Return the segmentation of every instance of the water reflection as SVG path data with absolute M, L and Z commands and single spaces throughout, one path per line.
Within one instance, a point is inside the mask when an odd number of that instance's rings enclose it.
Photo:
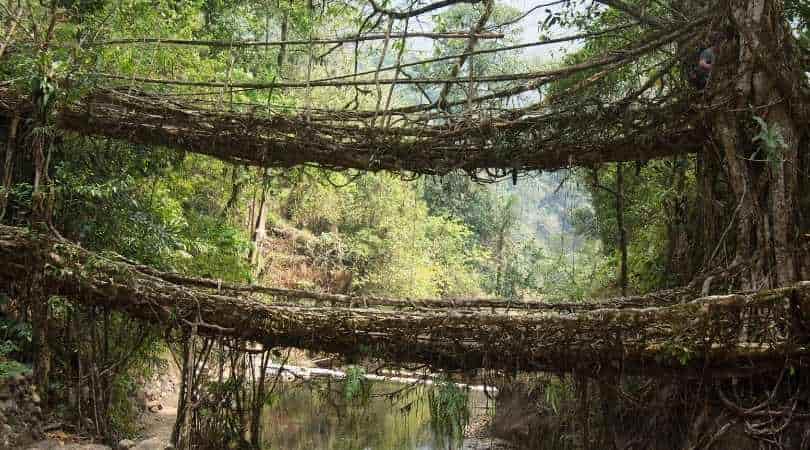
M 429 409 L 425 387 L 406 387 L 400 384 L 376 382 L 371 386 L 371 394 L 367 403 L 347 401 L 343 393 L 341 382 L 332 382 L 318 387 L 299 384 L 286 384 L 278 387 L 272 403 L 266 410 L 264 415 L 263 440 L 265 449 L 282 450 L 442 450 L 462 448 L 458 442 L 453 442 L 450 436 L 438 435 L 431 430 Z M 475 416 L 486 412 L 487 400 L 481 392 L 469 392 L 469 405 Z

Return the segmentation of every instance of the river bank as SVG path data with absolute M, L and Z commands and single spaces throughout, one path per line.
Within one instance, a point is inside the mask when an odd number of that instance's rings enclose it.
M 347 376 L 344 370 L 296 366 L 270 367 L 270 375 L 279 380 L 263 417 L 264 440 L 266 448 L 290 450 L 299 449 L 326 450 L 352 448 L 419 450 L 446 449 L 451 437 L 435 435 L 431 430 L 426 398 L 428 388 L 436 382 L 431 376 L 392 370 L 381 375 L 369 374 L 365 376 L 374 388 L 374 393 L 365 405 L 341 402 L 340 386 Z M 38 397 L 31 387 L 14 388 L 15 400 L 0 404 L 0 415 L 4 407 L 26 412 L 26 419 L 3 425 L 7 442 L 0 442 L 0 449 L 22 448 L 33 450 L 67 449 L 72 450 L 163 450 L 172 448 L 169 443 L 176 416 L 179 385 L 179 371 L 171 364 L 166 372 L 144 381 L 131 396 L 142 412 L 139 420 L 141 429 L 135 439 L 123 439 L 113 447 L 97 443 L 88 438 L 70 433 L 71 427 L 57 423 L 48 423 L 37 403 Z M 505 441 L 491 437 L 492 401 L 487 399 L 483 387 L 456 383 L 469 394 L 470 416 L 461 441 L 452 448 L 467 450 L 503 450 L 513 448 Z M 29 386 L 29 377 L 22 377 L 14 381 L 19 385 Z M 305 365 L 313 365 L 306 361 L 299 361 Z

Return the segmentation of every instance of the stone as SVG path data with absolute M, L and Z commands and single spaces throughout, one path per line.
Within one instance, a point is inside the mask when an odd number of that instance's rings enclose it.
M 11 379 L 11 381 L 14 385 L 18 385 L 22 384 L 25 380 L 25 376 L 19 373 L 14 375 Z
M 33 427 L 30 432 L 33 439 L 35 440 L 39 440 L 44 439 L 45 436 L 43 432 L 37 427 Z
M 148 400 L 145 392 L 144 391 L 140 389 L 136 391 L 135 396 L 135 401 L 137 406 L 142 410 L 146 410 L 148 407 Z
M 163 404 L 159 401 L 151 401 L 147 403 L 147 408 L 149 412 L 155 413 L 163 409 Z
M 30 397 L 31 401 L 35 404 L 37 404 L 41 403 L 41 399 L 39 395 L 35 392 L 32 392 L 31 396 Z
M 135 447 L 136 443 L 134 441 L 127 439 L 122 439 L 118 444 L 117 449 L 120 450 L 128 450 L 134 447 Z
M 133 447 L 132 446 L 132 450 L 164 450 L 167 444 L 159 438 L 152 438 L 142 441 Z
M 6 411 L 7 412 L 11 414 L 17 412 L 17 405 L 15 400 L 11 399 L 1 402 L 0 403 L 0 410 Z

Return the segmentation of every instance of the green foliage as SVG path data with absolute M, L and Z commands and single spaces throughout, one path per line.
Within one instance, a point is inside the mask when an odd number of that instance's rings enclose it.
M 12 319 L 4 316 L 0 316 L 0 340 L 14 342 L 16 347 L 25 346 L 29 345 L 31 343 L 32 335 L 31 325 L 29 323 Z M 9 298 L 1 294 L 0 295 L 0 310 L 8 303 Z
M 450 379 L 445 377 L 437 381 L 432 389 L 428 391 L 428 401 L 431 418 L 431 427 L 438 436 L 448 436 L 459 443 L 463 437 L 464 431 L 470 417 L 468 405 L 468 393 L 461 389 Z
M 629 281 L 631 289 L 643 292 L 678 283 L 678 274 L 671 271 L 668 265 L 671 251 L 671 239 L 677 238 L 678 227 L 683 225 L 689 212 L 684 208 L 694 200 L 696 170 L 693 160 L 653 160 L 632 170 L 626 166 L 623 171 L 624 223 L 628 244 L 628 257 Z M 582 235 L 602 241 L 602 253 L 611 260 L 606 270 L 613 271 L 613 275 L 597 270 L 615 281 L 619 263 L 618 230 L 615 198 L 616 174 L 616 165 L 605 165 L 595 173 L 588 171 L 578 171 L 578 180 L 590 191 L 593 209 L 581 208 L 574 212 L 576 230 Z
M 425 184 L 418 187 L 391 176 L 377 174 L 362 176 L 353 182 L 344 174 L 327 174 L 306 169 L 273 171 L 267 181 L 245 169 L 237 170 L 199 156 L 182 157 L 169 150 L 96 139 L 66 138 L 55 147 L 53 178 L 58 198 L 57 226 L 71 238 L 94 250 L 109 250 L 162 269 L 238 281 L 252 281 L 256 271 L 245 258 L 251 250 L 252 216 L 250 197 L 256 198 L 257 189 L 269 186 L 271 225 L 288 223 L 313 232 L 313 246 L 307 250 L 323 270 L 348 269 L 354 274 L 352 288 L 359 292 L 411 297 L 493 295 L 520 297 L 534 291 L 538 283 L 534 266 L 540 255 L 538 244 L 520 231 L 509 195 L 473 185 L 461 186 L 462 194 L 442 204 L 442 193 Z M 74 43 L 139 36 L 221 40 L 235 39 L 266 40 L 286 20 L 288 39 L 307 38 L 314 29 L 334 27 L 336 31 L 359 25 L 356 8 L 323 4 L 314 15 L 306 3 L 255 4 L 241 0 L 185 0 L 176 2 L 133 0 L 124 2 L 63 1 L 69 20 L 60 21 L 53 37 L 59 43 L 42 52 L 23 52 L 5 68 L 10 79 L 33 80 L 25 89 L 39 93 L 46 106 L 55 94 L 61 99 L 75 98 L 98 81 L 92 76 L 72 77 L 70 89 L 63 92 L 52 82 L 72 74 L 100 72 L 131 76 L 194 80 L 271 81 L 283 76 L 299 80 L 306 73 L 316 79 L 340 68 L 351 69 L 356 61 L 335 51 L 329 65 L 318 63 L 309 68 L 302 53 L 288 50 L 284 67 L 278 67 L 279 48 L 208 48 L 161 45 L 146 47 L 135 45 L 78 46 Z M 295 93 L 242 90 L 210 100 L 219 105 L 243 102 L 260 102 L 277 107 L 298 105 L 303 100 Z M 457 5 L 435 14 L 435 32 L 470 28 L 481 12 L 481 5 Z M 470 59 L 465 67 L 477 73 L 504 73 L 522 70 L 525 62 L 518 56 L 495 53 Z M 306 101 L 324 107 L 355 102 L 359 106 L 374 104 L 373 94 L 320 88 Z M 515 8 L 497 4 L 487 25 L 508 34 L 515 25 L 500 26 L 521 15 Z M 437 40 L 431 49 L 437 56 L 463 51 L 465 40 Z M 426 68 L 430 76 L 447 74 L 456 63 L 449 61 Z M 400 87 L 392 106 L 420 93 Z M 25 203 L 24 185 L 16 185 L 20 192 L 12 197 L 12 207 Z M 373 46 L 357 55 L 363 60 L 378 58 L 378 50 Z M 469 93 L 453 85 L 448 99 L 460 99 Z M 484 40 L 477 45 L 482 49 L 502 45 L 497 40 Z M 196 88 L 175 87 L 179 95 L 195 93 Z M 45 21 L 48 9 L 36 7 L 36 14 Z
M 14 359 L 15 355 L 24 354 L 30 347 L 32 336 L 32 332 L 30 324 L 12 319 L 0 314 L 0 379 L 9 377 L 29 370 L 25 365 L 19 362 Z M 0 312 L 4 309 L 10 299 L 0 293 Z
M 280 208 L 290 224 L 307 229 L 316 235 L 313 239 L 308 239 L 308 248 L 315 260 L 330 268 L 346 267 L 356 274 L 354 285 L 361 292 L 409 297 L 472 295 L 481 290 L 476 266 L 485 256 L 473 240 L 469 227 L 455 219 L 432 214 L 414 185 L 389 175 L 369 174 L 361 176 L 352 182 L 342 174 L 329 175 L 329 182 L 315 174 L 306 174 L 302 183 L 287 191 L 279 190 L 283 201 Z
M 545 402 L 554 414 L 559 414 L 560 410 L 561 402 L 566 393 L 566 389 L 562 383 L 555 380 L 550 380 L 544 387 L 544 398 Z
M 223 186 L 210 176 L 211 171 L 221 170 L 223 164 L 198 157 L 178 160 L 175 153 L 143 147 L 90 139 L 67 140 L 63 145 L 61 157 L 53 177 L 60 200 L 56 216 L 66 234 L 92 249 L 112 251 L 156 267 L 231 280 L 246 281 L 250 276 L 245 259 L 249 245 L 245 233 L 219 217 L 225 197 Z
M 365 377 L 366 374 L 364 368 L 357 366 L 350 366 L 346 371 L 346 376 L 343 382 L 343 396 L 346 401 L 355 404 L 366 404 L 369 400 L 372 388 L 372 382 Z
M 679 363 L 680 365 L 685 366 L 697 356 L 694 350 L 688 346 L 683 345 L 675 341 L 670 341 L 663 344 L 660 354 L 656 355 L 656 360 L 660 363 L 666 363 L 673 360 Z
M 758 133 L 753 137 L 752 142 L 760 144 L 756 151 L 752 154 L 751 159 L 756 159 L 761 150 L 764 154 L 764 160 L 770 164 L 775 166 L 782 162 L 782 155 L 787 146 L 785 142 L 780 129 L 778 125 L 769 126 L 765 120 L 758 116 L 752 116 L 759 129 Z
M 420 181 L 422 194 L 431 215 L 451 217 L 463 222 L 473 232 L 473 236 L 479 244 L 484 245 L 494 240 L 497 232 L 497 227 L 502 211 L 498 204 L 499 200 L 497 193 L 482 185 L 473 183 L 469 178 L 461 174 L 452 174 L 439 178 L 426 178 Z
M 28 371 L 28 367 L 14 360 L 10 359 L 10 354 L 19 350 L 15 343 L 9 340 L 0 340 L 0 380 L 24 373 Z
M 541 292 L 552 299 L 562 299 L 566 301 L 581 301 L 602 293 L 605 287 L 611 284 L 615 279 L 613 260 L 603 255 L 599 240 L 591 239 L 579 244 L 578 248 L 571 249 L 571 245 L 576 243 L 569 239 L 562 239 L 556 244 L 550 244 L 537 263 L 538 276 L 542 279 L 540 287 Z
M 486 293 L 504 297 L 519 298 L 537 288 L 536 264 L 541 254 L 539 243 L 523 226 L 518 206 L 519 201 L 517 196 L 505 190 L 494 189 L 475 184 L 462 175 L 452 175 L 438 179 L 426 179 L 422 184 L 423 195 L 431 212 L 465 224 L 470 232 L 465 238 L 478 257 L 471 260 L 476 266 L 481 278 L 481 287 Z

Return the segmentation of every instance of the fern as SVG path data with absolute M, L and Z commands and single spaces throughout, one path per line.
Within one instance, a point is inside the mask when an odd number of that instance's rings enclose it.
M 755 160 L 761 149 L 764 153 L 764 160 L 775 166 L 783 161 L 782 154 L 787 146 L 778 125 L 769 126 L 765 120 L 758 116 L 752 116 L 759 127 L 759 133 L 753 137 L 752 142 L 760 144 L 756 151 L 755 151 L 750 159 Z

